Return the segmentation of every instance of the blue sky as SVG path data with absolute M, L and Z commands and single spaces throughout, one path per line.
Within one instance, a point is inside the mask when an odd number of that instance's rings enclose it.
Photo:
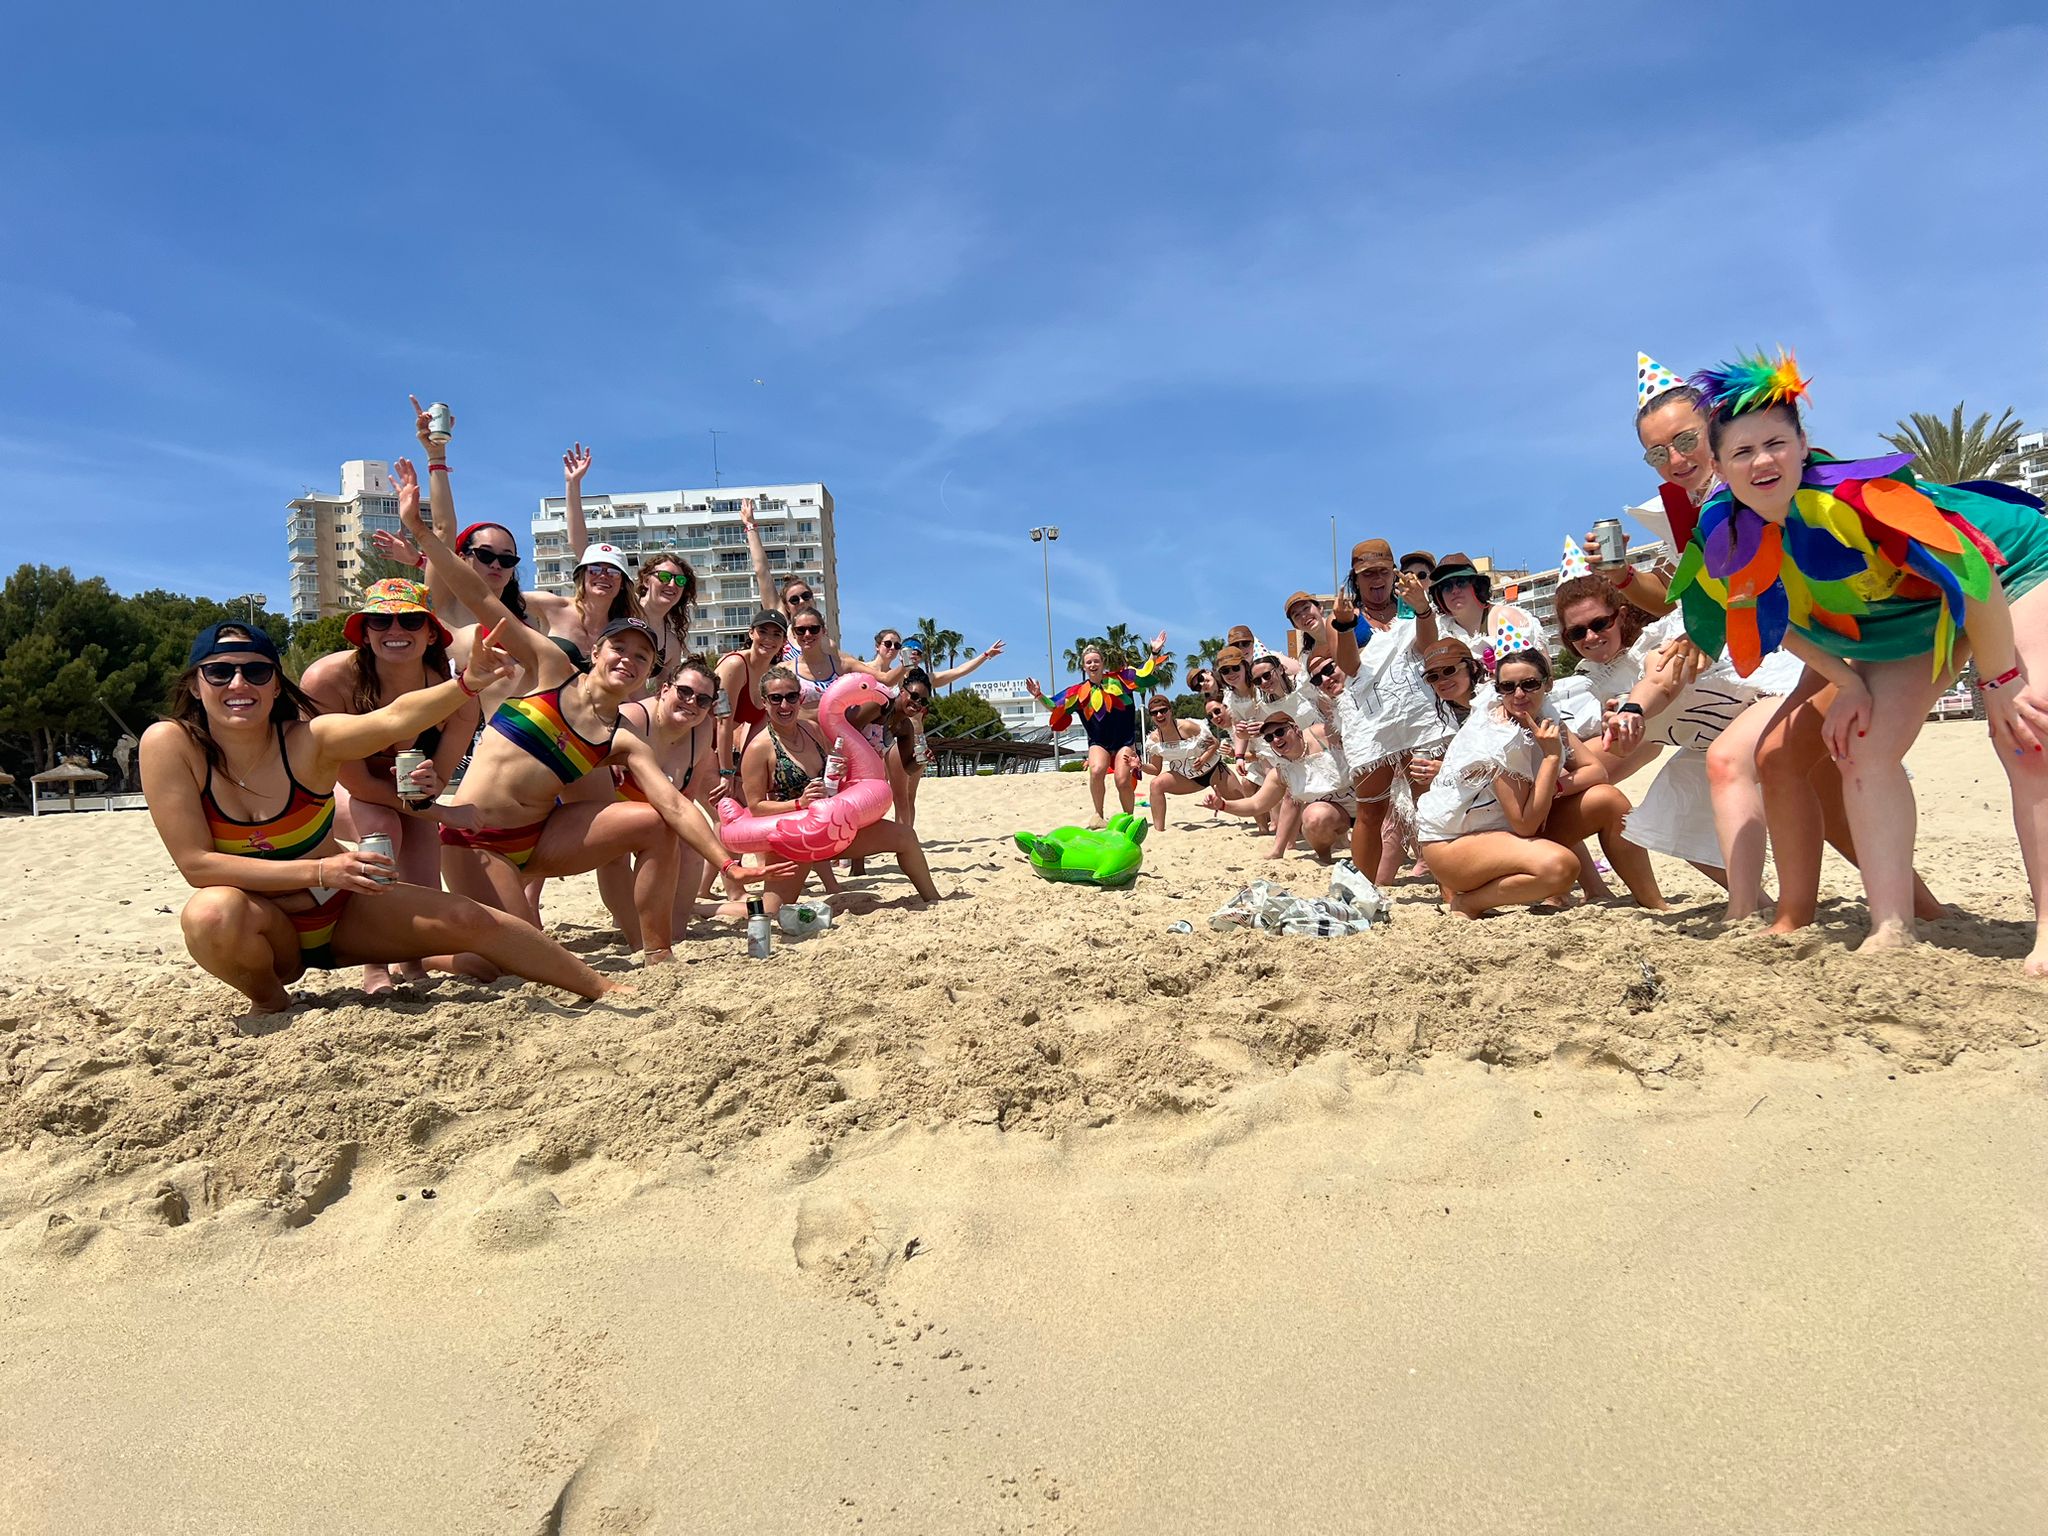
M 2048 425 L 2048 33 L 2033 6 L 1480 4 L 1470 7 L 1142 6 L 621 8 L 600 28 L 536 6 L 177 8 L 39 8 L 14 19 L 0 121 L 0 563 L 63 562 L 122 587 L 284 594 L 283 504 L 304 485 L 332 489 L 340 461 L 407 450 L 407 392 L 455 402 L 461 510 L 524 525 L 574 437 L 596 445 L 593 491 L 708 484 L 713 426 L 728 482 L 824 480 L 835 493 L 848 634 L 932 613 L 976 644 L 1006 636 L 1023 670 L 1043 668 L 1044 616 L 1032 522 L 1057 522 L 1053 624 L 1059 643 L 1119 620 L 1191 642 L 1241 620 L 1274 635 L 1286 591 L 1328 582 L 1330 515 L 1341 534 L 1545 564 L 1565 535 L 1652 488 L 1629 431 L 1636 349 L 1689 369 L 1752 342 L 1795 344 L 1815 383 L 1817 438 L 1854 451 L 1907 411 L 2006 407 Z

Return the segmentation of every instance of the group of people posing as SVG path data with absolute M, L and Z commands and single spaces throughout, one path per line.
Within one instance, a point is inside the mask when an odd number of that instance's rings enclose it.
M 1087 727 L 1091 794 L 1098 823 L 1110 782 L 1129 812 L 1145 774 L 1153 825 L 1163 828 L 1173 795 L 1258 822 L 1276 859 L 1302 842 L 1324 861 L 1343 848 L 1361 871 L 1386 885 L 1414 858 L 1458 915 L 1610 895 L 1600 859 L 1643 907 L 1664 907 L 1648 852 L 1680 858 L 1724 887 L 1731 919 L 1772 908 L 1770 929 L 1789 933 L 1815 920 L 1825 844 L 1861 870 L 1871 914 L 1866 950 L 1900 946 L 1944 909 L 1913 871 L 1915 803 L 1903 761 L 1934 701 L 1969 660 L 2010 794 L 2037 922 L 2027 973 L 2048 974 L 2048 592 L 2048 521 L 2035 497 L 1995 481 L 1950 487 L 1919 480 L 1906 456 L 1840 461 L 1808 444 L 1798 404 L 1807 386 L 1785 354 L 1739 360 L 1686 379 L 1639 355 L 1635 431 L 1660 488 L 1633 514 L 1673 557 L 1645 567 L 1588 532 L 1582 567 L 1557 588 L 1556 641 L 1575 663 L 1562 677 L 1538 619 L 1494 593 L 1490 576 L 1463 554 L 1395 553 L 1384 538 L 1359 541 L 1332 605 L 1297 591 L 1282 606 L 1296 654 L 1271 650 L 1240 624 L 1211 665 L 1189 673 L 1206 718 L 1185 718 L 1151 685 L 1153 662 L 1112 673 L 1090 652 L 1083 679 L 1053 701 L 1055 730 L 1077 716 Z M 1775 894 L 1765 887 L 1767 852 L 1775 854 Z
M 423 515 L 418 470 L 406 459 L 393 465 L 402 535 L 377 534 L 377 554 L 422 573 L 375 582 L 344 628 L 348 646 L 289 678 L 272 637 L 251 624 L 217 623 L 196 637 L 166 714 L 141 742 L 142 779 L 157 832 L 195 893 L 180 919 L 193 958 L 267 1012 L 290 1006 L 288 986 L 310 968 L 362 967 L 371 993 L 437 968 L 489 979 L 508 972 L 594 998 L 615 986 L 549 936 L 540 923 L 545 880 L 592 871 L 625 943 L 659 963 L 698 916 L 735 916 L 754 889 L 771 912 L 813 876 L 836 890 L 832 864 L 736 857 L 717 834 L 716 802 L 733 798 L 755 819 L 797 812 L 836 792 L 848 756 L 885 765 L 891 809 L 839 850 L 856 874 L 868 858 L 892 856 L 922 902 L 939 898 L 915 829 L 917 792 L 930 758 L 923 727 L 935 690 L 1002 653 L 1000 640 L 954 669 L 930 669 L 914 639 L 887 628 L 867 659 L 835 647 L 807 580 L 773 573 L 749 502 L 741 516 L 764 605 L 751 623 L 748 646 L 713 661 L 687 649 L 697 575 L 678 549 L 646 554 L 636 574 L 619 548 L 590 540 L 580 501 L 592 454 L 579 444 L 563 457 L 570 541 L 582 551 L 570 596 L 521 590 L 519 538 L 501 523 L 458 525 L 446 446 L 414 400 L 430 515 Z M 824 736 L 819 705 L 835 680 L 852 673 L 873 680 L 842 720 L 872 754 Z

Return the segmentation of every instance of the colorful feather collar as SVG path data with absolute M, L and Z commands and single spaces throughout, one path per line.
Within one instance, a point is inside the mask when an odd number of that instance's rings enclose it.
M 1746 677 L 1783 641 L 1787 626 L 1859 638 L 1858 617 L 1887 600 L 1940 601 L 1932 666 L 1937 679 L 1949 666 L 1966 599 L 1985 600 L 2003 554 L 1971 521 L 1972 512 L 2026 494 L 1988 481 L 1953 487 L 1920 480 L 1912 471 L 1910 453 L 1842 462 L 1818 454 L 1809 459 L 1783 525 L 1771 523 L 1736 500 L 1724 484 L 1708 498 L 1669 589 L 1681 604 L 1688 636 L 1711 656 L 1726 647 L 1738 672 Z

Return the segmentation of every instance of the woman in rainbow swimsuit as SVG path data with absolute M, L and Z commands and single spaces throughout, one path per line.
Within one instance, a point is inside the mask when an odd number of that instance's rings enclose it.
M 480 956 L 491 967 L 595 999 L 611 989 L 607 980 L 534 928 L 458 895 L 394 880 L 394 863 L 382 855 L 349 850 L 334 837 L 335 783 L 342 766 L 450 718 L 496 676 L 496 657 L 368 713 L 323 715 L 283 673 L 275 645 L 262 630 L 222 623 L 198 634 L 166 719 L 148 728 L 139 751 L 151 819 L 184 878 L 197 889 L 179 919 L 189 952 L 202 967 L 248 997 L 258 1012 L 274 1013 L 293 1006 L 287 987 L 307 970 L 425 959 L 446 970 L 465 954 Z
M 453 804 L 469 815 L 443 821 L 444 875 L 450 888 L 508 913 L 529 914 L 525 880 L 589 872 L 626 855 L 635 857 L 634 898 L 645 956 L 650 964 L 672 959 L 671 939 L 679 838 L 705 859 L 745 880 L 766 878 L 760 869 L 742 869 L 699 814 L 673 787 L 644 738 L 619 730 L 619 707 L 640 693 L 663 659 L 657 632 L 641 618 L 619 618 L 603 629 L 592 648 L 590 672 L 583 674 L 559 647 L 516 621 L 484 583 L 420 517 L 418 484 L 411 465 L 402 459 L 394 464 L 400 521 L 425 551 L 436 580 L 494 626 L 477 646 L 500 645 L 531 681 L 533 691 L 504 700 L 490 716 Z M 564 793 L 589 776 L 616 766 L 627 769 L 646 797 L 646 803 L 564 798 Z

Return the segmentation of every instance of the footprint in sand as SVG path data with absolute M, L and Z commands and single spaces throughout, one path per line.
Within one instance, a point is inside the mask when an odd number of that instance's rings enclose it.
M 563 1486 L 538 1529 L 538 1536 L 624 1536 L 652 1529 L 659 1510 L 644 1475 L 658 1436 L 654 1424 L 643 1416 L 628 1414 L 609 1423 Z

